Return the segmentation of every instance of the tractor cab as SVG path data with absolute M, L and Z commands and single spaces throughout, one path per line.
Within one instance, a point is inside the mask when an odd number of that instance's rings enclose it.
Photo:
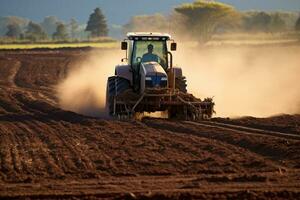
M 127 38 L 122 42 L 121 47 L 122 50 L 126 50 L 126 58 L 125 58 L 130 66 L 133 73 L 133 85 L 138 86 L 135 88 L 137 91 L 139 85 L 134 83 L 140 82 L 141 64 L 152 63 L 152 68 L 156 67 L 158 71 L 160 67 L 167 73 L 169 68 L 172 68 L 172 54 L 168 50 L 169 42 L 171 47 L 171 51 L 176 51 L 176 44 L 171 38 L 170 34 L 154 33 L 128 33 Z

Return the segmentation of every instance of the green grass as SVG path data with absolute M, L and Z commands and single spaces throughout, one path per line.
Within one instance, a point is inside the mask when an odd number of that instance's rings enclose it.
M 120 45 L 116 42 L 103 42 L 99 43 L 93 42 L 86 42 L 84 43 L 57 43 L 35 44 L 0 44 L 0 49 L 26 49 L 45 48 L 55 49 L 58 48 L 71 48 L 86 47 L 105 48 L 115 48 L 119 46 Z

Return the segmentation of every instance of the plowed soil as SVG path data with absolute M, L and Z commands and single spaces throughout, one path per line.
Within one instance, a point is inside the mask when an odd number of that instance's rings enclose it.
M 178 121 L 159 119 L 145 119 L 141 121 L 120 121 L 89 117 L 60 109 L 54 86 L 66 77 L 73 63 L 85 58 L 89 49 L 67 49 L 61 50 L 0 51 L 0 198 L 23 199 L 189 199 L 300 199 L 300 140 L 268 135 L 246 134 L 242 132 L 204 126 Z M 300 117 L 296 115 L 261 119 L 252 118 L 235 120 L 223 119 L 214 119 L 224 122 L 293 134 L 299 134 Z

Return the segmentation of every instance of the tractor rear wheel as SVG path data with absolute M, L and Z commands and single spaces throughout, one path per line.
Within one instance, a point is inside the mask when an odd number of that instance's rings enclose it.
M 128 80 L 124 78 L 120 77 L 116 77 L 116 95 L 118 95 L 122 94 L 122 93 L 130 88 L 130 84 Z

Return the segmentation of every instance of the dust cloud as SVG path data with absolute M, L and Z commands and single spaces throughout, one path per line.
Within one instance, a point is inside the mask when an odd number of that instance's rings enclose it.
M 73 111 L 82 114 L 90 116 L 105 117 L 106 115 L 105 109 L 106 93 L 106 82 L 108 77 L 114 74 L 114 68 L 119 62 L 122 57 L 124 52 L 117 50 L 94 50 L 89 55 L 79 59 L 75 64 L 71 63 L 72 67 L 66 79 L 61 82 L 57 87 L 59 103 L 61 107 L 66 110 Z
M 174 53 L 174 63 L 183 68 L 183 73 L 187 77 L 188 91 L 196 96 L 201 98 L 208 97 L 214 97 L 216 114 L 221 117 L 236 117 L 243 116 L 266 117 L 279 114 L 291 114 L 300 113 L 300 46 L 244 46 L 238 47 L 230 46 L 226 47 L 222 46 L 201 48 L 189 47 L 178 42 L 178 51 Z M 58 96 L 61 107 L 64 109 L 91 116 L 105 116 L 106 81 L 108 76 L 113 75 L 115 66 L 125 54 L 120 50 L 93 51 L 90 56 L 86 57 L 73 68 L 66 79 L 58 85 Z
M 279 114 L 291 114 L 300 113 L 300 46 L 263 46 L 225 47 L 189 48 L 185 47 L 179 43 L 178 50 L 175 56 L 175 63 L 183 68 L 183 73 L 186 75 L 188 84 L 188 91 L 201 98 L 214 96 L 216 107 L 217 116 L 226 117 L 253 116 L 258 117 L 266 117 Z

